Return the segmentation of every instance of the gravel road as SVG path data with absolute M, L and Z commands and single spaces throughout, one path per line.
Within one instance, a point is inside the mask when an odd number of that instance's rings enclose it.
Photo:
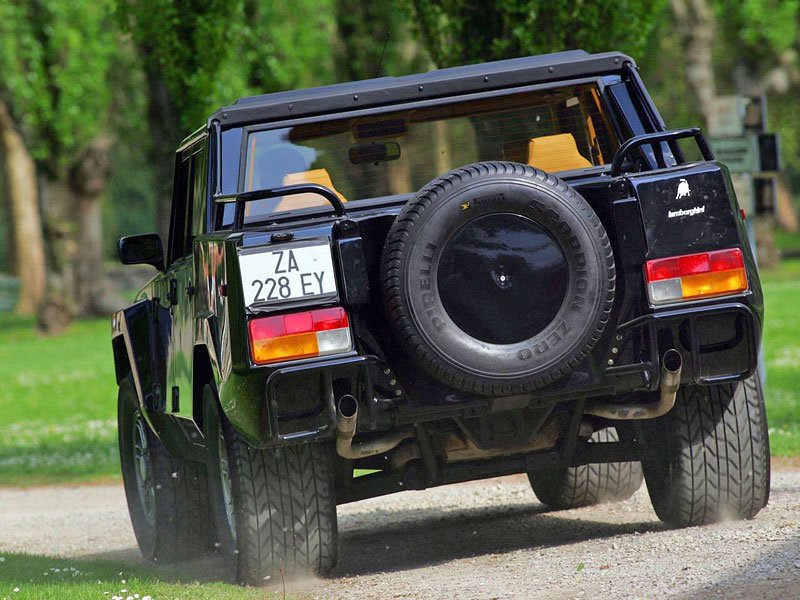
M 771 503 L 755 520 L 673 531 L 657 521 L 644 488 L 628 502 L 572 511 L 547 512 L 535 498 L 524 478 L 519 476 L 394 495 L 340 507 L 340 564 L 329 580 L 302 583 L 294 592 L 314 598 L 460 598 L 649 598 L 671 596 L 682 598 L 800 598 L 800 470 L 774 471 Z M 121 488 L 117 486 L 90 486 L 71 488 L 0 489 L 0 550 L 85 558 L 101 557 L 140 563 Z M 208 578 L 208 565 L 202 565 L 197 578 Z

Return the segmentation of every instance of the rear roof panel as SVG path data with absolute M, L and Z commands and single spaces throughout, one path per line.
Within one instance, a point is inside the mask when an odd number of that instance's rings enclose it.
M 399 77 L 386 77 L 248 97 L 237 100 L 233 105 L 221 108 L 211 115 L 209 123 L 217 119 L 224 128 L 249 124 L 313 116 L 442 97 L 446 97 L 496 89 L 503 89 L 538 83 L 598 75 L 619 71 L 625 62 L 634 62 L 629 56 L 616 52 L 590 54 L 582 50 L 564 52 L 435 70 L 426 73 Z

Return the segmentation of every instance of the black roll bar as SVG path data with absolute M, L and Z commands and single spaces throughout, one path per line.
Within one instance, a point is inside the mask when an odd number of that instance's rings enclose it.
M 696 127 L 687 128 L 660 132 L 643 134 L 633 137 L 622 144 L 613 157 L 610 176 L 616 177 L 622 174 L 622 167 L 625 160 L 632 150 L 646 144 L 656 144 L 660 142 L 673 142 L 680 139 L 694 138 L 704 159 L 708 161 L 714 161 L 714 155 L 707 141 L 700 128 Z M 663 163 L 663 153 L 658 151 L 655 155 L 660 155 Z M 669 165 L 663 164 L 664 169 Z
M 328 201 L 332 206 L 335 214 L 340 217 L 346 217 L 347 213 L 344 204 L 334 191 L 327 187 L 316 184 L 307 183 L 245 192 L 236 195 L 215 197 L 215 201 L 219 203 L 235 203 L 234 224 L 234 229 L 241 229 L 244 224 L 244 208 L 246 203 L 258 200 L 307 193 L 319 195 Z

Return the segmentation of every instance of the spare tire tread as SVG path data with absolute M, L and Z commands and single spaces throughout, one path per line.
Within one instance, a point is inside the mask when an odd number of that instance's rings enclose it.
M 400 342 L 415 355 L 429 373 L 444 383 L 469 392 L 486 395 L 510 395 L 528 392 L 548 384 L 567 374 L 587 355 L 600 338 L 610 318 L 614 300 L 616 271 L 612 246 L 605 229 L 591 206 L 565 182 L 551 174 L 529 166 L 511 162 L 493 161 L 476 163 L 459 168 L 430 182 L 408 203 L 393 225 L 384 250 L 383 259 L 383 288 L 389 319 Z M 501 382 L 475 376 L 469 379 L 429 350 L 412 324 L 412 318 L 403 304 L 401 292 L 401 258 L 406 251 L 409 237 L 422 213 L 443 194 L 456 185 L 478 176 L 488 174 L 528 176 L 552 187 L 570 200 L 575 208 L 597 236 L 610 281 L 605 297 L 599 300 L 601 304 L 595 327 L 585 334 L 581 350 L 559 368 L 540 375 L 532 375 L 523 382 Z

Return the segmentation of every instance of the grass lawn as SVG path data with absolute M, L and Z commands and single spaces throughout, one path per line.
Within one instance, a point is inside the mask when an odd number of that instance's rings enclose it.
M 196 600 L 207 600 L 224 598 L 230 600 L 276 600 L 283 595 L 278 593 L 214 582 L 200 582 L 174 569 L 150 566 L 136 568 L 128 564 L 109 561 L 89 561 L 16 554 L 4 554 L 0 552 L 0 600 L 39 600 L 47 598 L 63 600 L 127 600 L 131 598 L 138 600 L 161 600 L 182 598 Z
M 48 339 L 35 333 L 32 321 L 0 314 L 0 480 L 0 484 L 30 484 L 119 478 L 116 438 L 116 394 L 108 319 L 78 322 L 63 336 Z M 765 356 L 767 363 L 767 397 L 773 453 L 782 456 L 800 455 L 800 318 L 796 315 L 800 301 L 800 260 L 789 260 L 773 271 L 761 273 L 766 300 Z
M 116 446 L 116 391 L 110 337 L 110 319 L 77 322 L 65 335 L 48 338 L 35 333 L 33 321 L 4 314 L 0 316 L 0 458 L 0 484 L 93 480 L 106 477 L 118 477 L 118 456 Z
M 763 272 L 761 276 L 766 305 L 764 343 L 764 354 L 767 367 L 766 395 L 772 454 L 778 456 L 800 456 L 800 319 L 797 314 L 800 303 L 800 260 L 786 260 L 775 270 Z

